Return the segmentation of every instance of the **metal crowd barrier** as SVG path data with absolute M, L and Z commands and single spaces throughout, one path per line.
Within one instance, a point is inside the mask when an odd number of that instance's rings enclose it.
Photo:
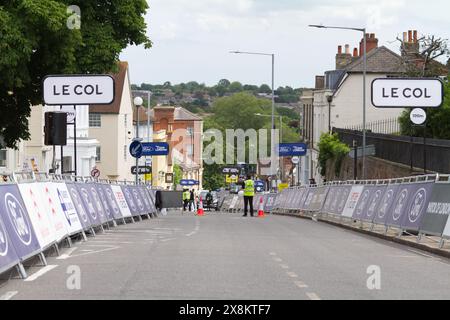
M 0 273 L 16 269 L 22 278 L 28 277 L 22 263 L 35 257 L 39 257 L 42 264 L 46 265 L 45 253 L 52 248 L 59 254 L 59 245 L 66 243 L 71 246 L 73 237 L 80 237 L 87 241 L 87 234 L 94 236 L 105 228 L 115 227 L 119 223 L 125 224 L 128 219 L 134 223 L 137 218 L 140 222 L 143 216 L 149 218 L 156 214 L 155 199 L 155 191 L 146 185 L 136 185 L 132 183 L 93 179 L 92 177 L 76 177 L 65 175 L 50 175 L 45 173 L 23 172 L 18 172 L 10 175 L 2 175 L 0 186 Z
M 450 175 L 426 175 L 385 180 L 349 181 L 330 182 L 319 186 L 289 188 L 277 195 L 273 209 L 274 213 L 291 213 L 326 219 L 341 224 L 348 224 L 384 234 L 392 233 L 398 237 L 403 235 L 416 236 L 419 243 L 424 237 L 432 241 L 431 237 L 439 237 L 439 247 L 442 248 L 450 237 Z

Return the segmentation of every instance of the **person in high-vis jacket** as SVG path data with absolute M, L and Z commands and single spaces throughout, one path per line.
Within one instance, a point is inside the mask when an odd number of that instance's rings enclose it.
M 255 186 L 251 176 L 249 174 L 243 184 L 244 190 L 244 215 L 242 216 L 246 217 L 248 214 L 248 209 L 250 206 L 250 214 L 253 218 L 254 214 L 253 207 L 253 199 L 255 192 Z
M 184 189 L 183 192 L 182 196 L 183 198 L 183 211 L 186 211 L 187 209 L 187 205 L 188 207 L 190 197 L 190 193 L 188 189 Z

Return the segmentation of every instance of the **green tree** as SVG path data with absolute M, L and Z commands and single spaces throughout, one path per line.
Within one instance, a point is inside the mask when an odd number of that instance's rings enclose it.
M 47 74 L 100 73 L 115 71 L 120 52 L 129 45 L 143 44 L 146 48 L 151 48 L 151 41 L 147 38 L 144 16 L 148 8 L 146 0 L 99 1 L 95 0 L 15 0 L 13 1 L 4 1 L 0 7 L 0 106 L 1 110 L 0 125 L 0 133 L 4 138 L 7 147 L 16 147 L 19 139 L 29 139 L 27 116 L 29 117 L 32 105 L 42 104 L 42 80 Z M 72 28 L 73 14 L 67 11 L 69 5 L 77 5 L 81 10 L 81 28 Z
M 183 174 L 183 172 L 181 166 L 178 164 L 174 164 L 173 169 L 174 177 L 174 181 L 173 185 L 175 186 L 179 185 L 181 180 L 182 180 Z
M 263 93 L 270 94 L 272 93 L 272 89 L 266 84 L 264 84 L 259 87 L 259 93 Z
M 340 141 L 336 133 L 333 134 L 325 133 L 321 135 L 318 145 L 319 149 L 319 157 L 318 159 L 320 167 L 320 171 L 321 175 L 325 177 L 327 174 L 327 164 L 328 160 L 335 160 L 335 175 L 339 177 L 342 161 L 346 155 L 350 152 L 350 148 L 344 143 Z
M 228 88 L 229 92 L 233 93 L 237 93 L 242 91 L 243 89 L 242 84 L 239 82 L 235 81 L 230 84 Z

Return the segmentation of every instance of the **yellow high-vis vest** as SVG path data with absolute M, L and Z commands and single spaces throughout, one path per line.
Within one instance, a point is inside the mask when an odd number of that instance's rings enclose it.
M 254 188 L 254 181 L 252 180 L 247 180 L 245 181 L 244 196 L 248 196 L 250 197 L 254 196 L 255 193 Z

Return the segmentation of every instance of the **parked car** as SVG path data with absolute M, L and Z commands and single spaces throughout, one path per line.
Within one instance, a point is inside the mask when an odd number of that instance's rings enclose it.
M 207 196 L 209 192 L 208 190 L 204 190 L 200 192 L 200 196 L 202 200 L 203 204 L 203 208 L 207 210 L 211 210 L 214 209 L 215 211 L 219 211 L 219 201 L 218 196 L 216 191 L 210 191 L 212 198 L 210 202 L 207 201 Z

